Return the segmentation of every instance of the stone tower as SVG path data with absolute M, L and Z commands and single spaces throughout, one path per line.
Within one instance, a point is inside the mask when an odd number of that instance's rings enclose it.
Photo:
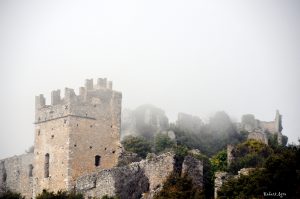
M 94 85 L 93 79 L 86 80 L 85 87 L 79 88 L 79 95 L 76 95 L 73 89 L 66 88 L 63 99 L 60 96 L 60 90 L 52 91 L 51 96 L 51 105 L 46 105 L 46 101 L 43 95 L 36 96 L 35 103 L 35 129 L 33 183 L 33 197 L 44 189 L 48 189 L 49 191 L 70 190 L 74 188 L 75 181 L 79 176 L 99 170 L 111 168 L 117 165 L 118 157 L 121 151 L 120 137 L 121 115 L 121 105 L 122 93 L 112 90 L 112 83 L 106 79 L 97 79 L 97 84 Z
M 277 109 L 275 119 L 275 130 L 277 133 L 277 141 L 279 145 L 282 145 L 282 134 L 281 132 L 283 128 L 282 125 L 282 116 Z

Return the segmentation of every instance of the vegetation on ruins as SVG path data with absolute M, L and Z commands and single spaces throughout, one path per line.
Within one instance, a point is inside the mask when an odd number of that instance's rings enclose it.
M 171 149 L 174 145 L 175 147 L 175 141 L 171 139 L 168 135 L 160 133 L 159 133 L 155 135 L 154 140 L 154 149 L 155 153 L 160 153 L 168 149 Z
M 81 194 L 73 192 L 61 191 L 56 192 L 58 193 L 47 191 L 49 190 L 43 190 L 43 192 L 39 194 L 36 198 L 37 199 L 84 199 L 84 196 Z M 13 192 L 8 190 L 0 194 L 0 199 L 23 199 L 26 198 L 19 193 Z M 113 197 L 112 199 L 114 199 Z
M 212 198 L 214 186 L 214 173 L 217 171 L 226 171 L 236 175 L 241 168 L 257 168 L 247 176 L 241 175 L 241 178 L 231 178 L 226 182 L 218 193 L 218 197 L 223 198 L 259 198 L 266 192 L 278 193 L 279 192 L 286 194 L 290 198 L 299 198 L 300 188 L 300 156 L 299 147 L 292 146 L 284 147 L 287 143 L 287 137 L 282 135 L 282 146 L 278 146 L 277 135 L 272 133 L 266 132 L 269 145 L 263 143 L 255 140 L 247 140 L 249 132 L 245 131 L 238 132 L 228 116 L 225 112 L 219 112 L 210 119 L 208 124 L 204 124 L 198 132 L 193 131 L 190 129 L 182 129 L 175 125 L 171 125 L 170 129 L 176 134 L 176 141 L 171 140 L 166 134 L 156 133 L 153 139 L 147 139 L 144 137 L 139 137 L 127 136 L 123 141 L 123 145 L 125 149 L 139 154 L 141 157 L 145 157 L 147 153 L 154 153 L 158 154 L 168 150 L 173 150 L 178 158 L 183 160 L 186 155 L 191 155 L 202 161 L 203 165 L 203 190 L 197 190 L 193 185 L 191 179 L 175 174 L 170 176 L 160 192 L 155 197 L 156 199 L 177 198 Z M 230 165 L 227 165 L 227 152 L 226 148 L 228 144 L 236 145 L 232 151 L 233 160 Z M 197 148 L 199 153 L 194 154 L 188 151 Z
M 198 154 L 189 154 L 196 158 L 202 161 L 203 165 L 203 190 L 202 190 L 205 197 L 203 198 L 213 198 L 214 188 L 214 175 L 213 166 L 210 160 L 207 156 L 200 153 Z
M 122 144 L 125 150 L 131 152 L 137 153 L 140 157 L 144 158 L 148 155 L 147 154 L 152 152 L 158 154 L 166 151 L 167 150 L 171 150 L 175 145 L 175 141 L 171 140 L 167 135 L 161 133 L 157 133 L 159 134 L 156 134 L 153 140 L 150 140 L 140 136 L 139 137 L 131 136 L 127 136 L 123 138 Z
M 186 176 L 181 177 L 177 174 L 173 173 L 175 174 L 170 175 L 167 180 L 164 184 L 162 189 L 158 194 L 154 196 L 154 199 L 188 199 L 186 198 L 193 199 L 200 199 L 205 198 L 203 192 L 195 187 L 194 186 L 191 179 Z
M 73 192 L 61 191 L 56 192 L 58 193 L 47 191 L 48 190 L 43 190 L 42 193 L 37 196 L 36 199 L 84 199 L 84 196 L 81 194 Z
M 245 142 L 241 143 L 236 146 L 232 152 L 233 157 L 234 155 L 234 160 L 230 165 L 228 170 L 232 173 L 237 173 L 237 171 L 243 168 L 247 168 L 254 167 L 252 168 L 258 167 L 262 167 L 267 157 L 268 158 L 272 153 L 273 155 L 273 149 L 269 146 L 261 142 L 254 140 L 248 140 Z
M 268 140 L 268 144 L 272 147 L 277 147 L 278 145 L 278 140 L 277 142 L 278 137 L 277 134 L 274 134 L 270 133 L 267 129 L 265 132 L 267 136 Z M 286 146 L 288 141 L 288 137 L 284 135 L 282 135 L 282 146 Z
M 0 193 L 0 199 L 23 199 L 26 197 L 23 197 L 20 193 L 16 193 L 9 190 L 7 190 L 5 191 Z
M 101 198 L 102 199 L 119 199 L 119 197 L 115 196 L 110 196 L 106 195 Z
M 243 176 L 243 175 L 239 178 L 234 178 L 230 179 L 223 185 L 221 189 L 218 193 L 219 198 L 261 198 L 265 194 L 275 194 L 284 198 L 300 198 L 300 150 L 299 145 L 297 146 L 279 147 L 275 148 L 270 156 L 265 158 L 265 161 L 260 169 L 259 168 L 254 171 L 247 176 Z
M 203 189 L 201 193 L 205 198 L 213 198 L 214 180 L 214 172 L 218 170 L 227 170 L 227 154 L 225 149 L 228 144 L 236 144 L 246 140 L 247 134 L 245 133 L 239 134 L 236 130 L 228 115 L 224 112 L 218 112 L 210 119 L 209 123 L 203 126 L 199 132 L 190 131 L 189 129 L 181 129 L 175 126 L 169 128 L 176 134 L 176 142 L 172 140 L 165 134 L 158 133 L 155 135 L 153 140 L 142 137 L 127 136 L 123 139 L 122 143 L 125 149 L 125 150 L 137 153 L 142 157 L 145 157 L 148 152 L 157 153 L 172 149 L 175 153 L 177 157 L 182 159 L 189 154 L 188 151 L 192 149 L 197 149 L 201 152 L 197 154 L 192 154 L 194 157 L 202 161 L 203 165 Z M 188 179 L 183 179 L 178 176 L 171 176 L 170 179 L 175 179 L 176 183 L 169 183 L 164 189 L 163 193 L 158 197 L 165 198 L 177 196 L 180 197 L 185 194 L 185 198 L 189 198 L 191 193 L 187 193 L 183 189 L 187 187 L 185 183 L 188 183 Z M 170 195 L 166 195 L 169 189 L 174 191 Z M 175 193 L 174 189 L 178 191 L 179 196 Z
M 209 157 L 226 148 L 227 144 L 236 144 L 246 140 L 246 136 L 237 132 L 235 128 L 228 115 L 224 112 L 217 112 L 210 120 L 208 124 L 203 125 L 203 126 L 199 132 L 192 132 L 187 129 L 183 129 L 176 127 L 172 127 L 172 129 L 176 135 L 176 139 L 177 143 L 186 146 L 191 149 L 199 149 L 201 152 Z
M 57 193 L 46 191 L 48 190 L 42 190 L 44 191 L 35 198 L 38 199 L 82 199 L 84 198 L 82 194 L 74 193 L 76 192 L 59 191 Z
M 213 172 L 220 171 L 227 171 L 227 151 L 225 150 L 221 150 L 223 151 L 220 151 L 211 158 L 210 161 L 212 165 L 212 168 Z
M 141 137 L 128 136 L 123 139 L 122 144 L 126 151 L 132 152 L 137 154 L 141 157 L 144 158 L 148 155 L 147 154 L 151 152 L 151 142 L 147 141 L 145 138 Z

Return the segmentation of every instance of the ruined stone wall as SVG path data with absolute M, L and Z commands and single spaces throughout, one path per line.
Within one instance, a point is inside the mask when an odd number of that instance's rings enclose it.
M 152 138 L 156 133 L 167 130 L 169 128 L 169 124 L 168 119 L 163 110 L 152 105 L 141 105 L 134 110 L 124 109 L 122 113 L 122 138 L 129 135 L 137 136 L 141 135 L 145 137 Z
M 176 160 L 174 153 L 167 153 L 157 156 L 153 154 L 149 155 L 146 160 L 143 160 L 139 162 L 131 163 L 129 166 L 117 167 L 110 169 L 97 172 L 80 177 L 76 182 L 76 190 L 84 194 L 86 198 L 91 197 L 96 197 L 100 198 L 105 195 L 112 196 L 117 196 L 123 199 L 138 199 L 142 197 L 144 199 L 149 199 L 153 198 L 154 194 L 160 191 L 169 175 L 175 172 Z M 196 186 L 201 188 L 203 183 L 203 167 L 202 162 L 190 156 L 187 156 L 182 166 L 182 173 L 192 178 Z
M 240 124 L 237 124 L 237 128 L 241 131 L 247 131 L 251 134 L 249 134 L 249 139 L 255 139 L 267 144 L 268 142 L 265 133 L 266 131 L 270 133 L 278 136 L 278 144 L 281 145 L 282 143 L 282 134 L 281 132 L 283 128 L 282 127 L 282 114 L 281 116 L 279 112 L 277 109 L 274 121 L 268 121 L 268 122 L 255 119 L 254 115 L 249 114 L 245 115 L 242 116 L 242 120 Z
M 186 156 L 183 162 L 182 169 L 182 176 L 186 175 L 192 179 L 194 185 L 199 188 L 201 189 L 203 186 L 203 163 L 200 161 L 196 159 L 191 156 Z
M 203 123 L 199 117 L 190 115 L 188 114 L 182 113 L 178 113 L 178 117 L 176 122 L 176 126 L 181 129 L 184 130 L 191 131 L 189 132 L 199 133 L 203 124 Z
M 224 172 L 218 171 L 215 173 L 214 190 L 214 198 L 218 198 L 218 192 L 221 188 L 223 184 L 227 182 L 230 178 L 238 178 L 242 176 L 243 175 L 248 175 L 256 169 L 254 168 L 243 168 L 238 171 L 238 175 L 233 175 L 227 172 Z
M 260 121 L 259 126 L 261 129 L 266 130 L 271 133 L 275 133 L 276 131 L 275 125 L 275 121 L 268 122 L 262 121 Z
M 227 166 L 229 167 L 233 161 L 234 159 L 234 157 L 232 153 L 234 149 L 234 146 L 232 145 L 227 145 Z
M 94 197 L 96 196 L 100 198 L 105 195 L 113 196 L 116 195 L 123 199 L 132 198 L 130 199 L 141 198 L 142 194 L 156 189 L 163 186 L 162 185 L 166 179 L 174 170 L 174 154 L 170 153 L 167 153 L 162 155 L 149 157 L 148 159 L 133 163 L 127 166 L 119 167 L 114 168 L 83 176 L 78 179 L 76 183 L 76 187 L 77 191 L 85 194 L 85 197 Z
M 19 155 L 20 156 L 15 156 L 6 159 L 0 160 L 0 190 L 4 191 L 7 190 L 11 190 L 11 191 L 20 193 L 27 198 L 31 198 L 32 197 L 33 181 L 32 176 L 33 166 L 32 168 L 33 162 L 33 156 L 32 152 L 27 154 Z
M 230 175 L 226 172 L 223 172 L 219 171 L 215 173 L 214 189 L 214 198 L 217 198 L 218 197 L 217 193 L 225 182 L 229 179 Z
M 149 189 L 152 190 L 158 187 L 162 186 L 163 183 L 170 174 L 174 171 L 174 167 L 175 163 L 174 154 L 170 153 L 166 153 L 159 156 L 155 156 L 154 153 L 152 157 L 151 156 L 146 160 L 144 160 L 139 163 L 143 169 L 145 173 L 145 174 L 149 180 Z
M 247 140 L 251 139 L 259 141 L 267 145 L 268 145 L 268 141 L 267 137 L 265 133 L 260 131 L 255 131 L 250 133 L 249 134 L 247 139 L 249 139 Z

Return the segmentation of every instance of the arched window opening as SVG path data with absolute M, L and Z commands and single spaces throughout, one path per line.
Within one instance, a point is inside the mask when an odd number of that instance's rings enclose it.
M 44 177 L 47 178 L 49 177 L 49 161 L 50 157 L 48 153 L 45 155 L 45 159 L 44 172 Z
M 100 166 L 100 164 L 101 156 L 97 155 L 95 157 L 95 165 L 96 167 Z
M 28 172 L 29 177 L 32 177 L 33 175 L 33 168 L 34 168 L 32 164 L 29 164 L 29 174 Z

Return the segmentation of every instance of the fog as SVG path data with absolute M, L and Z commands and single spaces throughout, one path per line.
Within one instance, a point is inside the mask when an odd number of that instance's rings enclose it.
M 133 109 L 142 104 L 150 103 L 164 110 L 171 122 L 176 120 L 178 111 L 198 116 L 205 121 L 217 111 L 225 111 L 237 122 L 242 114 L 251 113 L 261 120 L 270 121 L 274 119 L 277 108 L 283 116 L 283 133 L 289 137 L 289 143 L 296 142 L 299 136 L 300 96 L 299 88 L 300 82 L 300 11 L 300 2 L 296 0 L 274 1 L 264 1 L 258 0 L 246 1 L 139 1 L 18 1 L 2 0 L 0 4 L 0 89 L 1 93 L 0 104 L 0 159 L 22 153 L 33 144 L 34 120 L 34 96 L 41 93 L 45 94 L 49 103 L 51 90 L 67 87 L 77 89 L 82 86 L 86 78 L 106 77 L 113 81 L 113 88 L 123 93 L 122 107 Z

